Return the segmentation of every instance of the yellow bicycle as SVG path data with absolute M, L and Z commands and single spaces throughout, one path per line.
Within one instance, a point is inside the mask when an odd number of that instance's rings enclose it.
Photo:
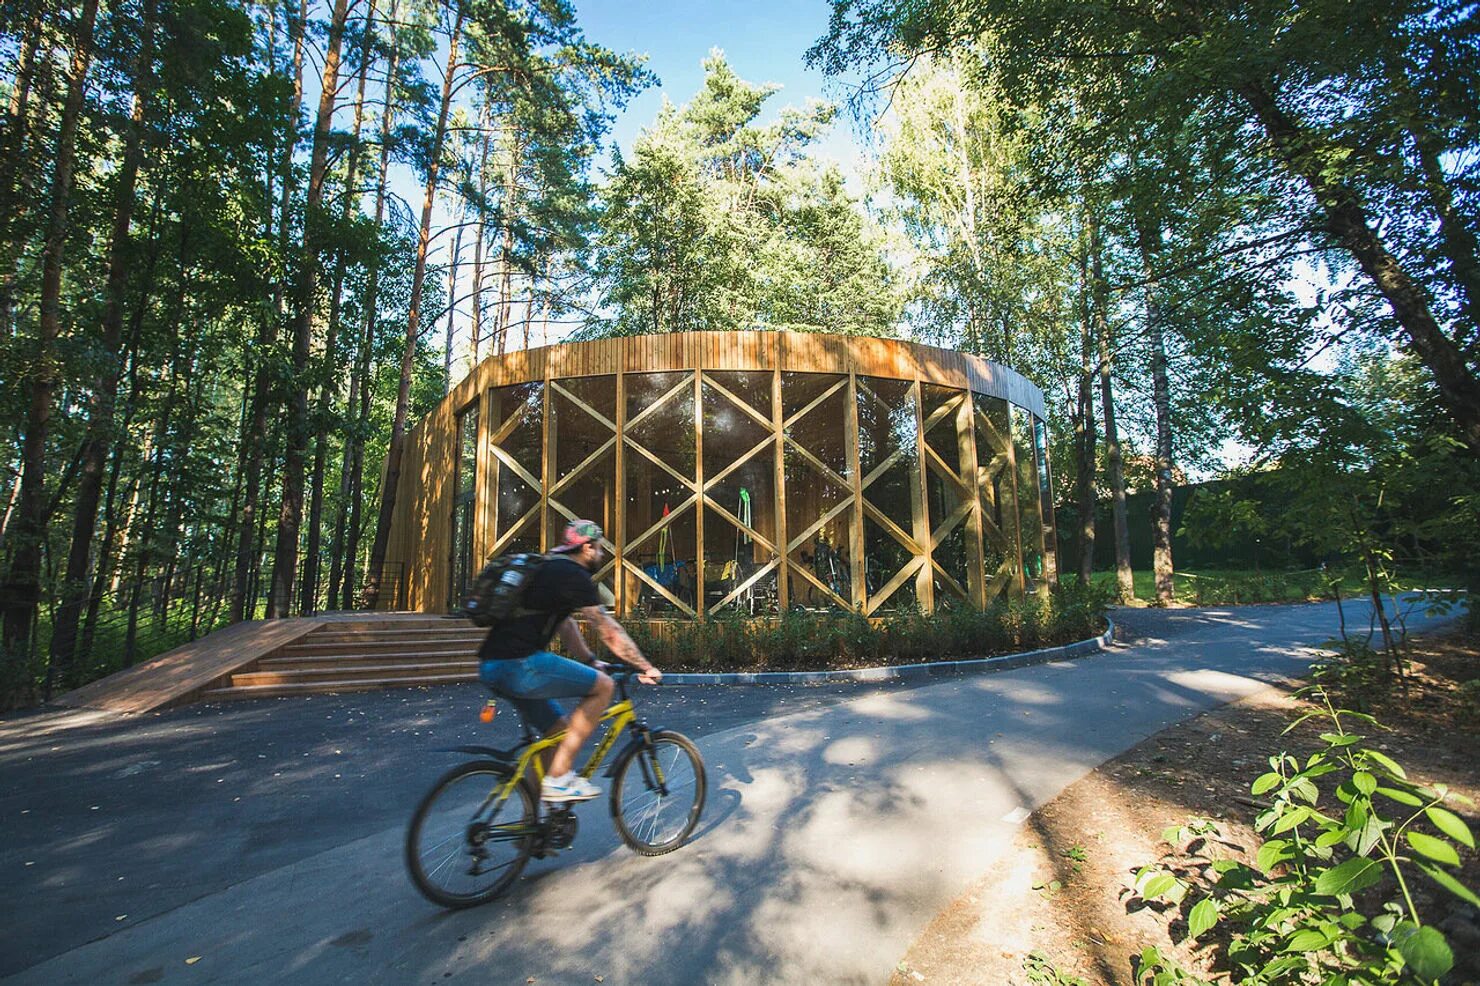
M 571 847 L 579 827 L 570 803 L 541 803 L 539 792 L 545 769 L 545 753 L 560 743 L 563 731 L 540 739 L 523 720 L 524 740 L 510 751 L 475 745 L 448 748 L 480 758 L 455 767 L 438 780 L 416 808 L 406 836 L 405 859 L 413 884 L 431 901 L 447 908 L 465 908 L 490 901 L 511 887 L 531 858 L 544 858 Z M 676 850 L 689 839 L 702 814 L 707 784 L 703 761 L 693 742 L 678 732 L 650 726 L 637 716 L 627 689 L 632 673 L 614 672 L 620 697 L 601 716 L 607 728 L 579 775 L 590 780 L 629 726 L 633 733 L 604 775 L 610 779 L 609 808 L 619 836 L 640 855 L 657 856 Z

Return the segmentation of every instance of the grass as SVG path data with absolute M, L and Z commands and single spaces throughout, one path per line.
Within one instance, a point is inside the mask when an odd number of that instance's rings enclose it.
M 1174 600 L 1181 605 L 1217 605 L 1302 602 L 1334 598 L 1331 587 L 1332 577 L 1337 578 L 1345 599 L 1367 592 L 1364 576 L 1357 570 L 1314 570 L 1286 571 L 1274 569 L 1192 569 L 1174 573 Z M 1415 571 L 1402 574 L 1396 581 L 1396 589 L 1403 590 L 1464 584 L 1453 576 L 1435 572 Z M 1154 574 L 1149 570 L 1134 570 L 1133 582 L 1136 599 L 1129 605 L 1146 605 L 1155 598 Z M 1117 585 L 1114 571 L 1099 571 L 1092 576 L 1092 582 L 1113 593 Z

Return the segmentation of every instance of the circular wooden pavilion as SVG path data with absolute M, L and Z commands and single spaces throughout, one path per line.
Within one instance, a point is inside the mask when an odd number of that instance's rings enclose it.
M 595 519 L 606 532 L 609 561 L 596 577 L 608 602 L 624 617 L 681 618 L 736 613 L 758 616 L 790 609 L 856 610 L 872 617 L 905 606 L 983 605 L 1003 593 L 1018 594 L 1053 580 L 1055 565 L 1041 390 L 1014 371 L 972 356 L 896 340 L 790 332 L 736 331 L 629 337 L 553 346 L 487 358 L 409 432 L 387 560 L 404 565 L 407 608 L 445 612 L 488 556 L 510 551 L 547 549 L 572 517 Z

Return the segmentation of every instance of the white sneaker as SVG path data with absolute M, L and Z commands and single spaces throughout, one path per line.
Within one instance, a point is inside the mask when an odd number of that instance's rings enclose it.
M 601 791 L 587 780 L 573 772 L 558 778 L 547 776 L 542 783 L 542 800 L 552 802 L 565 802 L 591 800 L 600 796 Z

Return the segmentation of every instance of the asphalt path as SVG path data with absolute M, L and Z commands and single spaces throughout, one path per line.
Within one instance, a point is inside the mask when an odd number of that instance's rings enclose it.
M 1337 630 L 1334 604 L 1118 613 L 1125 641 L 1099 656 L 992 674 L 953 675 L 920 683 L 641 688 L 638 707 L 651 722 L 684 731 L 697 741 L 709 767 L 710 797 L 694 842 L 668 857 L 638 858 L 619 844 L 602 799 L 578 808 L 582 830 L 572 851 L 533 864 L 504 899 L 469 911 L 447 913 L 421 899 L 406 879 L 400 857 L 406 819 L 421 794 L 457 757 L 435 749 L 470 741 L 504 746 L 518 730 L 509 713 L 485 727 L 475 717 L 484 695 L 475 685 L 189 707 L 138 719 L 49 712 L 0 720 L 0 861 L 7 917 L 0 924 L 0 975 L 15 983 L 592 983 L 882 982 L 934 911 L 1001 858 L 1015 824 L 1084 773 L 1168 725 L 1305 671 L 1314 645 Z M 1348 602 L 1346 619 L 1365 628 L 1366 616 Z M 1436 623 L 1415 611 L 1410 628 Z

